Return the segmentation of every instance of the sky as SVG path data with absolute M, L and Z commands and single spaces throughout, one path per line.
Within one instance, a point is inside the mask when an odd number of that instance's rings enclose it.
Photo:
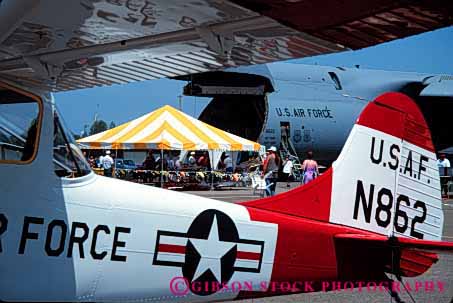
M 172 105 L 178 109 L 178 96 L 182 95 L 182 89 L 186 82 L 166 79 L 160 79 L 143 82 L 86 89 L 67 92 L 56 93 L 55 98 L 57 105 L 67 124 L 74 133 L 79 134 L 83 131 L 85 127 L 89 128 L 95 116 L 108 124 L 112 121 L 118 125 L 141 116 L 166 104 Z M 356 51 L 350 51 L 288 61 L 301 64 L 312 64 L 351 67 L 358 65 L 363 68 L 429 73 L 440 74 L 438 73 L 453 74 L 453 26 L 438 30 Z M 182 105 L 183 111 L 193 116 L 197 117 L 209 102 L 211 98 L 206 98 L 182 96 Z

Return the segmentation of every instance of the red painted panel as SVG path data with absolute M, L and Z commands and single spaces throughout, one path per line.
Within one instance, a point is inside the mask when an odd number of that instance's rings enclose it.
M 364 109 L 360 115 L 357 120 L 357 124 L 371 128 L 388 134 L 399 138 L 403 137 L 404 112 L 398 110 L 393 107 L 386 104 L 381 104 L 374 102 L 367 105 Z
M 430 131 L 421 111 L 413 100 L 407 96 L 401 93 L 389 92 L 378 97 L 363 110 L 357 121 L 358 124 L 375 129 L 405 140 L 427 150 L 434 152 Z
M 337 274 L 334 242 L 333 235 L 338 229 L 345 231 L 342 227 L 329 224 L 300 218 L 263 210 L 248 208 L 252 220 L 267 222 L 278 224 L 278 236 L 272 276 L 271 281 L 297 281 L 304 280 L 311 281 L 335 278 Z
M 400 266 L 404 276 L 411 277 L 419 276 L 424 273 L 435 263 L 440 259 L 435 253 L 429 253 L 427 252 L 408 249 L 404 249 L 401 254 Z

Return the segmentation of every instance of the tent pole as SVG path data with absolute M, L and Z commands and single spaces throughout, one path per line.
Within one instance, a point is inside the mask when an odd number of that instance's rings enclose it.
M 213 181 L 214 177 L 214 172 L 211 168 L 211 190 L 213 190 L 213 185 L 214 179 Z
M 116 178 L 116 172 L 117 170 L 116 165 L 113 165 L 112 173 L 112 177 L 115 178 Z M 115 162 L 115 159 L 118 159 L 117 150 L 116 146 L 114 150 L 115 151 L 114 158 L 115 156 L 114 160 Z
M 211 186 L 210 190 L 212 191 L 213 190 L 214 174 L 214 167 L 212 159 L 213 159 L 213 151 L 211 150 L 209 154 L 210 158 L 209 161 L 211 169 Z
M 160 178 L 161 188 L 163 188 L 163 148 L 161 148 L 161 167 Z

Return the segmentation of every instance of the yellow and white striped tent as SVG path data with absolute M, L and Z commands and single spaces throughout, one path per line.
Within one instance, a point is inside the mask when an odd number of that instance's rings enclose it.
M 151 149 L 174 150 L 208 150 L 231 151 L 259 151 L 264 148 L 260 144 L 240 137 L 221 130 L 196 119 L 168 105 L 166 105 L 150 113 L 131 121 L 109 130 L 81 139 L 77 141 L 82 148 L 89 149 Z

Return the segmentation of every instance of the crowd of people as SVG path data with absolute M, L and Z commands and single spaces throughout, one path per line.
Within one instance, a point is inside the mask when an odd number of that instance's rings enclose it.
M 293 161 L 289 155 L 286 155 L 283 163 L 278 154 L 276 147 L 272 146 L 268 150 L 264 159 L 262 176 L 265 178 L 266 184 L 266 195 L 271 196 L 275 195 L 276 184 L 278 180 L 281 180 L 287 183 L 287 187 L 291 187 L 289 183 L 294 176 L 294 169 L 295 169 Z M 305 184 L 309 183 L 319 176 L 319 168 L 312 151 L 307 151 L 306 158 L 302 163 L 301 167 L 302 177 L 301 182 Z M 444 153 L 441 153 L 437 161 L 437 165 L 441 176 L 442 194 L 447 195 L 447 185 L 448 181 L 453 182 L 453 171 L 451 171 L 451 165 L 449 160 Z M 282 178 L 279 179 L 279 175 L 280 167 L 282 168 Z
M 207 151 L 198 152 L 192 151 L 188 153 L 187 157 L 181 159 L 180 152 L 169 151 L 163 152 L 163 160 L 159 151 L 149 150 L 142 163 L 136 167 L 135 178 L 141 173 L 139 178 L 144 183 L 150 183 L 162 181 L 160 172 L 165 171 L 165 181 L 173 180 L 179 182 L 181 176 L 188 176 L 192 173 L 197 173 L 197 180 L 202 180 L 209 182 L 207 173 L 211 175 L 212 171 L 223 172 L 224 175 L 229 175 L 228 180 L 238 180 L 238 176 L 233 175 L 248 172 L 247 165 L 235 166 L 231 156 L 227 151 L 222 155 L 216 167 L 212 170 L 210 156 Z M 296 180 L 296 174 L 301 176 L 300 182 L 305 184 L 314 180 L 319 176 L 319 168 L 312 151 L 307 152 L 306 157 L 300 166 L 300 174 L 295 173 L 296 168 L 293 156 L 287 155 L 282 160 L 280 157 L 276 147 L 272 146 L 267 151 L 264 157 L 252 157 L 253 167 L 259 169 L 261 177 L 265 179 L 266 187 L 266 195 L 271 196 L 275 195 L 276 186 L 278 181 L 286 182 L 286 186 L 290 188 L 290 182 Z M 114 173 L 115 161 L 112 156 L 111 152 L 107 150 L 103 154 L 96 158 L 92 155 L 86 158 L 93 169 L 101 170 L 104 176 L 112 177 Z M 450 170 L 451 165 L 449 160 L 445 154 L 440 154 L 437 163 L 441 177 L 442 195 L 447 194 L 447 184 L 452 174 Z M 175 174 L 172 179 L 169 173 Z
M 83 153 L 89 164 L 91 168 L 95 169 L 99 168 L 103 170 L 103 174 L 108 177 L 112 177 L 113 173 L 114 164 L 114 160 L 111 155 L 111 150 L 106 150 L 105 153 L 96 158 L 93 155 L 87 156 L 86 152 L 83 152 Z
M 180 152 L 170 151 L 160 152 L 162 151 L 149 150 L 146 155 L 142 163 L 138 165 L 134 170 L 135 179 L 140 179 L 144 183 L 150 183 L 162 181 L 160 172 L 165 172 L 164 181 L 173 181 L 180 180 L 180 175 L 185 176 L 190 173 L 211 173 L 211 162 L 209 153 L 206 151 L 198 152 L 192 151 L 188 153 L 186 157 L 181 157 Z M 269 197 L 275 195 L 276 184 L 279 180 L 285 182 L 290 188 L 290 182 L 295 180 L 295 167 L 293 158 L 287 154 L 282 161 L 276 147 L 272 146 L 267 151 L 263 158 L 257 156 L 251 158 L 250 163 L 261 172 L 261 176 L 265 179 L 266 187 L 266 193 Z M 91 155 L 86 158 L 93 169 L 102 170 L 104 176 L 112 177 L 115 166 L 115 161 L 112 156 L 111 152 L 107 150 L 103 154 L 96 158 Z M 310 150 L 301 166 L 302 174 L 302 178 L 300 181 L 305 184 L 315 179 L 319 174 L 318 164 L 313 158 L 313 154 Z M 224 152 L 214 170 L 229 175 L 236 173 L 240 173 L 248 170 L 246 166 L 235 166 L 230 153 Z M 169 174 L 177 174 L 173 179 Z M 208 181 L 205 176 L 205 181 Z
M 234 167 L 232 157 L 228 151 L 221 155 L 220 160 L 211 170 L 211 159 L 208 151 L 191 151 L 185 156 L 181 157 L 180 151 L 171 151 L 149 150 L 142 162 L 134 166 L 133 173 L 129 168 L 127 173 L 132 177 L 127 179 L 145 183 L 155 183 L 162 182 L 160 176 L 164 175 L 164 182 L 170 180 L 177 181 L 188 178 L 178 178 L 189 176 L 198 172 L 197 176 L 203 176 L 204 181 L 209 182 L 207 175 L 215 171 L 217 178 L 221 172 L 230 175 L 239 171 L 242 172 L 242 167 Z M 107 150 L 97 157 L 89 156 L 84 152 L 85 157 L 90 165 L 95 171 L 104 175 L 111 178 L 116 173 L 116 177 L 123 176 L 125 169 L 121 168 L 115 160 L 111 152 Z M 230 179 L 236 179 L 234 175 Z M 119 160 L 124 162 L 124 159 Z
M 290 187 L 289 181 L 295 178 L 294 170 L 295 168 L 293 161 L 289 155 L 285 156 L 284 162 L 281 160 L 278 154 L 276 146 L 271 146 L 268 150 L 264 159 L 263 166 L 263 171 L 262 175 L 265 179 L 266 185 L 266 192 L 267 196 L 274 196 L 276 187 L 279 177 L 280 167 L 282 172 L 282 180 L 287 183 L 287 187 Z M 307 158 L 303 161 L 301 168 L 302 172 L 302 178 L 301 182 L 305 184 L 315 179 L 319 174 L 318 163 L 313 158 L 313 152 L 309 151 L 307 154 Z
M 146 170 L 154 170 L 158 171 L 162 170 L 169 171 L 178 171 L 183 169 L 204 170 L 211 170 L 210 158 L 208 152 L 203 152 L 197 156 L 195 151 L 190 152 L 186 162 L 182 160 L 179 153 L 164 153 L 162 160 L 159 156 L 155 157 L 154 153 L 151 149 L 142 163 L 141 167 Z

